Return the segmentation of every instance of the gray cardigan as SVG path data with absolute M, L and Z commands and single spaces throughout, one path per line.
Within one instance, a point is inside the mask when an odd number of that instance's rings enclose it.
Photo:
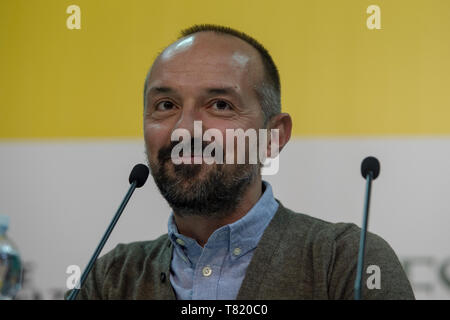
M 353 299 L 360 231 L 356 225 L 345 223 L 331 223 L 289 210 L 280 204 L 278 210 L 263 235 L 255 251 L 236 299 Z M 98 259 L 80 292 L 77 299 L 176 299 L 169 277 L 173 246 L 166 233 L 155 240 L 121 244 Z M 381 273 L 381 289 L 368 289 L 365 282 L 371 274 L 363 273 L 362 299 L 414 299 L 413 291 L 397 257 L 388 243 L 375 234 L 368 233 L 367 238 L 365 262 L 365 271 L 369 265 L 379 266 Z

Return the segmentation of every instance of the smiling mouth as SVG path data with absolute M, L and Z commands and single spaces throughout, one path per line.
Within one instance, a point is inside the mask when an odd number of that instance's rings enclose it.
M 204 157 L 203 155 L 199 156 L 192 155 L 190 156 L 184 156 L 180 157 L 182 164 L 206 164 L 204 160 L 205 159 L 213 159 L 214 161 L 214 157 Z
M 181 159 L 182 164 L 210 164 L 211 160 L 215 162 L 215 150 L 212 150 L 211 154 L 206 156 L 203 152 L 199 155 L 195 154 L 194 150 L 192 150 L 190 155 L 188 156 L 179 156 L 175 159 Z M 204 159 L 208 159 L 208 163 L 205 163 Z

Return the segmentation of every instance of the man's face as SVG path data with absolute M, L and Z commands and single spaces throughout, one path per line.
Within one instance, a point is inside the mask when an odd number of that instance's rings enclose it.
M 147 79 L 146 102 L 144 113 L 144 135 L 149 165 L 155 181 L 164 197 L 178 214 L 191 214 L 215 216 L 225 215 L 234 210 L 243 192 L 259 173 L 259 165 L 241 164 L 174 164 L 170 158 L 172 149 L 178 142 L 171 142 L 171 133 L 177 129 L 187 129 L 194 138 L 194 121 L 201 121 L 203 133 L 210 128 L 218 129 L 222 133 L 224 159 L 226 154 L 226 129 L 257 129 L 262 128 L 264 120 L 254 86 L 259 84 L 264 76 L 261 60 L 256 50 L 240 39 L 226 35 L 220 35 L 210 32 L 201 32 L 182 39 L 168 47 L 156 60 Z M 192 141 L 182 141 L 188 144 Z

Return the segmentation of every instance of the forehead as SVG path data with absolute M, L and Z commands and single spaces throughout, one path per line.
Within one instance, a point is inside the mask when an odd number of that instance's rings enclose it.
M 262 61 L 256 49 L 244 41 L 234 36 L 219 34 L 212 32 L 200 32 L 181 39 L 172 44 L 163 51 L 155 61 L 148 76 L 148 84 L 155 82 L 159 84 L 162 82 L 170 82 L 174 84 L 187 85 L 208 85 L 212 82 L 219 84 L 224 81 L 227 85 L 233 84 L 236 86 L 247 87 L 251 87 L 262 79 L 263 75 Z

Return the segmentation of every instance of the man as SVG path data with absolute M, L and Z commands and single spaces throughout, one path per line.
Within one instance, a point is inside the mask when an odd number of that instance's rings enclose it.
M 249 163 L 249 145 L 234 152 L 244 152 L 246 161 L 242 163 L 206 163 L 204 154 L 190 153 L 193 141 L 199 138 L 194 126 L 200 124 L 202 130 L 214 129 L 225 138 L 214 151 L 227 155 L 233 150 L 227 147 L 233 138 L 226 135 L 226 130 L 265 130 L 269 137 L 273 131 L 278 133 L 278 141 L 270 140 L 266 147 L 268 156 L 273 156 L 271 147 L 274 142 L 281 151 L 290 138 L 292 123 L 289 115 L 280 111 L 280 82 L 277 69 L 267 50 L 251 37 L 233 29 L 211 25 L 200 25 L 184 30 L 180 38 L 164 50 L 156 59 L 147 76 L 144 93 L 144 133 L 149 165 L 154 179 L 161 193 L 173 210 L 168 223 L 168 233 L 155 240 L 120 245 L 99 259 L 80 292 L 78 299 L 353 299 L 360 229 L 353 224 L 330 223 L 289 210 L 274 198 L 271 185 L 261 179 L 261 164 Z M 362 297 L 366 299 L 415 299 L 411 287 L 394 252 L 386 242 L 370 232 L 367 237 L 365 268 L 373 264 L 380 269 L 380 285 L 371 289 L 366 286 L 367 275 L 364 271 Z M 174 132 L 187 132 L 191 136 L 182 139 L 182 145 L 189 145 L 180 155 L 182 163 L 175 163 L 173 150 L 181 142 L 172 140 Z M 203 151 L 209 144 L 203 140 L 200 145 Z

